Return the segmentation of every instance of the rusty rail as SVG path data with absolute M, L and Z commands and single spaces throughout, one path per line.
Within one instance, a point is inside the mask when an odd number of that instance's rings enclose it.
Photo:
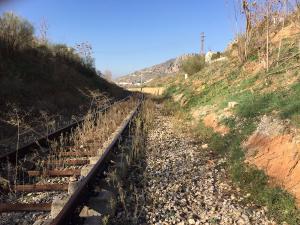
M 142 101 L 143 100 L 139 100 L 138 104 L 134 110 L 130 115 L 128 119 L 123 125 L 107 148 L 105 150 L 101 157 L 85 178 L 81 181 L 78 187 L 58 215 L 52 220 L 51 225 L 65 225 L 70 224 L 70 220 L 74 217 L 76 210 L 86 202 L 89 189 L 95 177 L 100 174 L 103 174 L 105 170 L 109 157 L 113 150 L 116 146 L 120 138 L 134 117 L 137 113 L 141 105 Z

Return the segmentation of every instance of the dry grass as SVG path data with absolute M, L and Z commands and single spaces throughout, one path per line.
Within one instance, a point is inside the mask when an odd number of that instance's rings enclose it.
M 158 96 L 163 94 L 165 90 L 165 87 L 143 87 L 142 90 L 143 93 L 154 95 Z M 128 90 L 136 92 L 139 91 L 141 91 L 141 88 L 137 88 L 139 87 L 135 88 L 129 88 Z
M 82 125 L 78 127 L 72 132 L 70 136 L 66 137 L 61 136 L 60 140 L 52 143 L 52 152 L 46 163 L 50 165 L 52 160 L 61 160 L 61 164 L 63 164 L 63 159 L 61 156 L 62 153 L 69 150 L 73 151 L 74 150 L 79 152 L 83 151 L 89 152 L 96 156 L 102 154 L 105 147 L 110 140 L 113 135 L 131 111 L 133 110 L 137 103 L 137 99 L 131 98 L 125 101 L 122 101 L 114 105 L 112 105 L 105 110 L 99 112 L 91 110 L 86 116 Z M 70 148 L 65 146 L 75 146 Z
M 131 173 L 129 174 L 135 174 L 136 171 L 142 171 L 145 165 L 144 163 L 145 151 L 145 142 L 148 130 L 151 128 L 154 114 L 155 106 L 154 102 L 150 100 L 145 100 L 143 104 L 139 113 L 132 122 L 131 126 L 130 133 L 131 140 L 129 146 L 119 146 L 124 149 L 123 153 L 127 155 L 128 160 Z M 144 210 L 145 201 L 145 193 L 138 187 L 136 183 L 132 180 L 135 175 L 127 177 L 125 180 L 120 179 L 115 169 L 111 169 L 108 174 L 107 181 L 115 187 L 117 191 L 118 199 L 118 205 L 122 210 L 125 216 L 120 218 L 122 220 L 120 224 L 138 224 L 139 219 L 142 215 Z M 114 218 L 112 218 L 111 224 L 119 224 L 118 218 Z

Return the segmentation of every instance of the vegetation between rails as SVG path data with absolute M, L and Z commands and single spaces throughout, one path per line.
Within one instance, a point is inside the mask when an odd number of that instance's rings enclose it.
M 59 169 L 62 166 L 66 166 L 64 155 L 69 148 L 68 146 L 72 146 L 71 151 L 77 150 L 78 155 L 74 157 L 80 159 L 81 157 L 80 153 L 88 152 L 92 153 L 92 156 L 101 156 L 103 152 L 111 140 L 113 135 L 132 111 L 136 108 L 138 99 L 131 98 L 111 106 L 104 111 L 100 112 L 96 110 L 89 112 L 85 117 L 83 124 L 75 129 L 72 133 L 65 136 L 61 136 L 59 140 L 51 141 L 50 151 L 46 158 L 40 157 L 35 159 L 37 170 L 45 171 L 53 169 L 53 165 L 56 165 Z M 15 167 L 9 167 L 5 175 L 7 174 L 7 179 L 13 183 L 22 183 L 28 178 L 26 173 L 23 172 L 26 167 L 27 160 L 25 156 L 25 159 L 20 159 Z M 41 179 L 48 178 L 41 175 Z M 108 104 L 108 102 L 104 103 L 101 104 Z
M 146 203 L 146 198 L 144 193 L 140 193 L 137 186 L 142 184 L 137 184 L 135 179 L 132 179 L 133 177 L 137 179 L 136 174 L 138 170 L 142 177 L 142 175 L 145 168 L 145 143 L 148 131 L 152 126 L 154 107 L 154 103 L 148 99 L 143 102 L 138 114 L 132 122 L 130 128 L 130 136 L 129 145 L 125 146 L 120 146 L 122 153 L 126 155 L 126 160 L 128 163 L 129 176 L 122 180 L 120 176 L 115 170 L 111 170 L 108 174 L 107 181 L 116 188 L 117 200 L 117 211 L 122 211 L 121 216 L 117 217 L 107 218 L 104 222 L 104 224 L 139 224 L 141 215 L 144 213 L 144 207 Z M 141 178 L 139 182 L 143 183 L 145 180 Z

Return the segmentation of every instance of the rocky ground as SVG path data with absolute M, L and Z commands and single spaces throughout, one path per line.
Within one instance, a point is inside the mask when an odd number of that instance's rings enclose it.
M 154 123 L 154 128 L 150 130 L 147 139 L 145 157 L 132 167 L 127 181 L 124 185 L 116 218 L 114 219 L 113 224 L 153 224 L 160 225 L 175 224 L 179 225 L 196 224 L 257 224 L 261 225 L 265 224 L 270 225 L 275 223 L 266 216 L 266 209 L 257 206 L 247 201 L 249 194 L 241 192 L 238 188 L 234 187 L 226 176 L 226 172 L 223 167 L 225 160 L 215 156 L 200 143 L 197 143 L 187 136 L 178 132 L 177 125 L 171 122 L 170 118 L 161 115 L 157 115 Z

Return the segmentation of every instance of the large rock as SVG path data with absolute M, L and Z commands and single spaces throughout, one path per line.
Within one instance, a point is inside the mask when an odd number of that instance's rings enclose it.
M 54 198 L 52 202 L 51 208 L 51 212 L 50 214 L 51 218 L 55 218 L 60 212 L 66 203 L 69 199 L 69 196 L 58 196 Z
M 85 218 L 85 224 L 90 224 L 88 225 L 95 224 L 102 224 L 104 218 L 114 216 L 116 211 L 116 196 L 111 192 L 107 190 L 104 189 L 100 191 L 96 197 L 90 199 L 87 204 L 88 205 L 84 206 L 80 213 L 79 217 Z
M 36 221 L 35 222 L 33 225 L 50 225 L 52 221 L 51 219 L 39 219 Z
M 68 194 L 71 195 L 75 192 L 80 184 L 81 181 L 70 181 L 68 185 Z
M 86 165 L 81 168 L 81 175 L 82 177 L 86 177 L 91 170 L 94 166 L 93 164 L 88 164 L 90 165 Z
M 211 63 L 212 59 L 212 58 L 214 54 L 212 51 L 208 51 L 205 56 L 205 62 L 207 63 Z

